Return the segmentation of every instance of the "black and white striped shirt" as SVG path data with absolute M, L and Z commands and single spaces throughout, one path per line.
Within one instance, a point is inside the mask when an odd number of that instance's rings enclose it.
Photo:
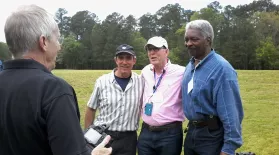
M 110 126 L 108 130 L 115 131 L 133 131 L 137 130 L 139 125 L 140 109 L 143 90 L 143 84 L 144 86 L 143 79 L 137 74 L 132 72 L 131 78 L 126 87 L 124 92 L 120 86 L 115 79 L 113 70 L 111 73 L 103 75 L 96 80 L 95 86 L 89 101 L 88 100 L 87 106 L 93 109 L 97 109 L 98 107 L 99 113 L 94 121 L 94 125 L 101 125 L 106 124 Z

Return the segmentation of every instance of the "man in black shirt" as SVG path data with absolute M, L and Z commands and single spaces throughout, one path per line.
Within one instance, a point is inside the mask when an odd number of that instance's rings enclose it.
M 111 148 L 107 148 L 103 147 L 110 137 L 108 136 L 102 144 L 91 152 L 86 148 L 86 144 L 83 133 L 79 123 L 80 117 L 75 91 L 67 82 L 53 75 L 50 71 L 54 69 L 57 53 L 60 49 L 60 43 L 58 42 L 60 35 L 58 27 L 54 19 L 43 9 L 37 6 L 32 5 L 23 7 L 8 17 L 5 26 L 5 33 L 7 44 L 15 60 L 7 61 L 4 64 L 4 69 L 0 74 L 0 154 L 3 155 L 94 155 L 100 154 L 105 155 L 111 154 Z

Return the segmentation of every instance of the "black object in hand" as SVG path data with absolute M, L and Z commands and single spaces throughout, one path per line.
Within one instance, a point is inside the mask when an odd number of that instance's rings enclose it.
M 87 143 L 87 146 L 90 150 L 91 151 L 103 141 L 107 135 L 106 132 L 108 128 L 108 126 L 104 125 L 100 126 L 96 126 L 92 125 L 88 127 L 84 132 L 84 136 Z M 111 138 L 110 142 L 104 147 L 110 147 L 111 144 L 113 140 Z

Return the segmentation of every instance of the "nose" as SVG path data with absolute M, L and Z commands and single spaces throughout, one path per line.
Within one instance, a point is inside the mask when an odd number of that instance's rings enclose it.
M 126 58 L 125 57 L 122 61 L 123 64 L 127 64 L 128 61 L 130 61 Z
M 185 41 L 185 46 L 188 47 L 192 46 L 192 42 L 188 40 L 189 41 Z

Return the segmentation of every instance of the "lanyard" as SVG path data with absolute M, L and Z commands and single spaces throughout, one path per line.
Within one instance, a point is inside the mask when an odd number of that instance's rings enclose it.
M 162 78 L 165 73 L 165 70 L 163 70 L 163 72 L 159 78 L 158 83 L 157 81 L 156 87 L 154 84 L 153 89 L 153 95 L 155 93 L 161 82 Z M 155 68 L 154 70 L 154 78 L 156 84 L 156 77 Z

